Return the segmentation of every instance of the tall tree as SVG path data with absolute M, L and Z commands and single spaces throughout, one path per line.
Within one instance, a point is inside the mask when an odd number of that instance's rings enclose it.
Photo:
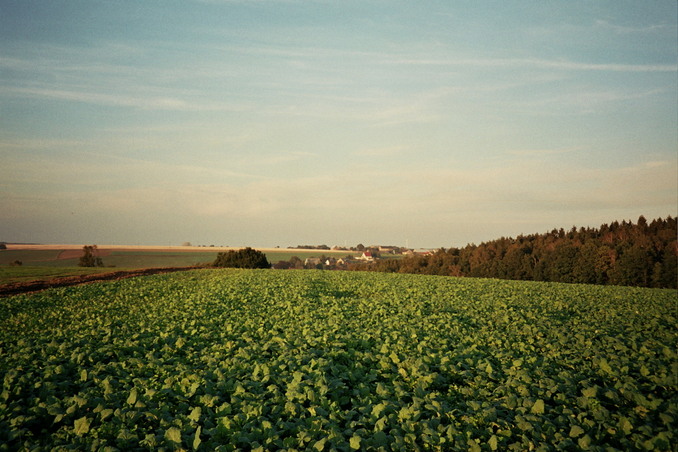
M 103 260 L 99 257 L 97 245 L 87 245 L 83 247 L 83 255 L 80 257 L 78 266 L 82 267 L 103 267 Z
M 217 257 L 213 265 L 217 267 L 243 268 L 247 269 L 266 268 L 270 268 L 270 264 L 267 259 L 265 254 L 257 250 L 248 247 L 237 251 L 233 250 L 218 253 Z

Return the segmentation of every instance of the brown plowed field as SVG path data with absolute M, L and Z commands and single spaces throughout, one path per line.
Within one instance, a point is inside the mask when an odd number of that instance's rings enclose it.
M 13 283 L 0 285 L 0 296 L 6 296 L 39 291 L 51 288 L 69 286 L 104 281 L 118 280 L 133 277 L 190 270 L 201 268 L 202 267 L 180 267 L 150 268 L 126 271 L 119 271 L 107 273 L 56 278 L 45 281 L 41 280 Z
M 57 257 L 57 260 L 73 259 L 83 257 L 83 249 L 68 249 L 60 252 Z M 99 249 L 96 254 L 96 257 L 103 257 L 108 256 L 112 253 L 110 249 Z

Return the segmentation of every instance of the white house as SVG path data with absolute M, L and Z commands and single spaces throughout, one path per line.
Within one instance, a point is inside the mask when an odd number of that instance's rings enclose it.
M 360 256 L 355 259 L 371 262 L 372 261 L 374 261 L 374 258 L 371 252 L 370 251 L 366 251 Z

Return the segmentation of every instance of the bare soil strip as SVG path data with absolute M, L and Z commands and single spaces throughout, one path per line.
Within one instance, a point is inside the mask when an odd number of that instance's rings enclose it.
M 117 280 L 134 277 L 198 269 L 203 267 L 191 266 L 189 267 L 176 267 L 148 268 L 142 269 L 76 276 L 63 277 L 54 279 L 12 283 L 0 285 L 0 296 L 6 296 L 39 291 L 57 287 L 63 287 L 105 281 Z

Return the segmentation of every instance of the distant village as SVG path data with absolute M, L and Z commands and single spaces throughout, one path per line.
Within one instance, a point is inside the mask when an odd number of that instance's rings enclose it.
M 307 245 L 287 246 L 286 251 L 298 250 L 303 251 L 330 251 L 335 256 L 326 256 L 322 254 L 318 257 L 310 257 L 303 259 L 293 255 L 288 261 L 281 261 L 274 263 L 272 267 L 278 269 L 354 269 L 386 259 L 397 259 L 413 255 L 424 256 L 432 255 L 436 250 L 424 249 L 413 249 L 408 247 L 377 245 L 365 246 L 359 243 L 356 247 L 337 246 L 324 245 Z M 336 253 L 346 251 L 346 256 L 337 258 Z M 181 246 L 194 246 L 189 242 L 184 242 Z M 206 247 L 206 245 L 195 245 L 199 247 Z M 216 245 L 209 245 L 210 248 Z
M 367 246 L 360 244 L 355 247 L 348 247 L 320 245 L 316 246 L 312 245 L 299 245 L 296 247 L 289 247 L 286 249 L 310 250 L 345 251 L 352 253 L 342 258 L 331 257 L 323 256 L 306 258 L 303 262 L 303 268 L 301 259 L 294 257 L 288 261 L 281 261 L 274 265 L 274 268 L 302 268 L 311 269 L 315 268 L 322 269 L 345 269 L 351 266 L 372 263 L 379 259 L 388 258 L 394 258 L 412 255 L 416 254 L 421 255 L 428 255 L 433 253 L 429 250 L 416 251 L 409 248 L 394 246 L 383 246 L 379 245 Z M 355 253 L 359 253 L 356 257 Z

